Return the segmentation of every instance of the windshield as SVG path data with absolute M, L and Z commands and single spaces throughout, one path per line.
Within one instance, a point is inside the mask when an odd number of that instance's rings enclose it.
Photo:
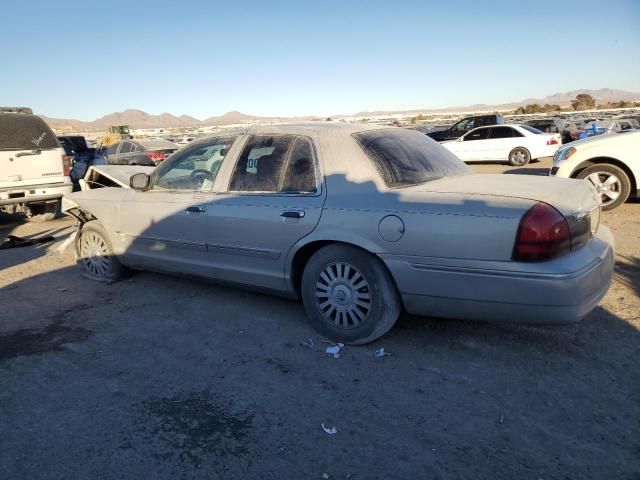
M 49 126 L 40 117 L 28 114 L 14 113 L 4 113 L 0 115 L 0 150 L 42 150 L 60 148 L 57 138 Z
M 394 188 L 408 186 L 423 183 L 445 177 L 465 175 L 470 173 L 470 169 L 456 156 L 436 142 L 420 132 L 400 129 L 383 129 L 354 133 L 354 137 L 381 174 L 387 186 Z

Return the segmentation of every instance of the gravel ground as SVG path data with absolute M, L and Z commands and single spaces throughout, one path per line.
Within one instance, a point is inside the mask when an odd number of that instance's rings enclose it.
M 640 479 L 640 346 L 640 203 L 632 203 L 602 217 L 615 234 L 618 259 L 615 281 L 601 305 L 580 324 L 556 329 L 423 318 L 402 317 L 394 331 L 373 345 L 345 348 L 337 360 L 325 354 L 323 341 L 307 324 L 302 306 L 293 301 L 151 273 L 139 273 L 127 281 L 111 285 L 91 283 L 80 276 L 69 249 L 61 255 L 57 249 L 74 228 L 67 218 L 36 226 L 7 217 L 0 224 L 0 238 L 9 233 L 22 236 L 55 235 L 53 244 L 0 251 L 0 479 L 109 479 L 113 478 L 408 479 Z M 549 160 L 520 169 L 518 173 L 542 173 Z M 473 168 L 482 173 L 508 170 L 505 166 L 482 165 Z M 391 355 L 377 359 L 373 351 L 382 347 Z M 337 428 L 337 434 L 326 434 L 321 425 Z

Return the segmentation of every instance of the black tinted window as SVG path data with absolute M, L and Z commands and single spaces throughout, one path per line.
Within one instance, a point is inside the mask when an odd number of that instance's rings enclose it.
M 463 175 L 470 173 L 469 168 L 453 154 L 433 140 L 420 132 L 398 129 L 381 129 L 352 134 L 374 164 L 389 187 L 399 187 L 422 183 L 444 177 Z
M 315 165 L 309 140 L 302 138 L 297 138 L 293 147 L 283 179 L 283 186 L 279 191 L 293 193 L 299 192 L 304 193 L 311 193 L 316 191 L 316 184 Z
M 490 129 L 491 131 L 490 137 L 493 139 L 507 138 L 523 136 L 520 133 L 509 127 L 494 127 Z
M 132 150 L 133 145 L 129 142 L 123 142 L 121 145 L 119 152 L 119 154 L 128 153 L 130 153 Z
M 246 191 L 275 192 L 279 190 L 279 181 L 286 155 L 293 140 L 294 136 L 256 136 L 251 138 L 241 154 L 235 167 L 229 187 L 230 191 Z
M 488 138 L 489 130 L 488 128 L 481 128 L 483 129 L 474 130 L 470 132 L 464 136 L 464 141 L 483 140 L 487 139 Z
M 5 113 L 0 115 L 0 150 L 32 150 L 60 148 L 59 142 L 50 127 L 39 117 L 29 114 Z

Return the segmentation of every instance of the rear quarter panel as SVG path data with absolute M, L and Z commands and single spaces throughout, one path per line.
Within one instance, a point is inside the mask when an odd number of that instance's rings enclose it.
M 438 193 L 423 194 L 419 198 L 399 192 L 382 192 L 368 197 L 366 204 L 358 204 L 346 198 L 328 197 L 318 228 L 304 241 L 323 240 L 334 240 L 355 244 L 376 254 L 386 254 L 481 260 L 510 261 L 518 225 L 522 215 L 534 204 L 530 200 L 511 198 L 498 198 L 480 195 L 465 195 Z M 404 225 L 404 232 L 398 241 L 386 241 L 380 234 L 380 222 L 389 215 L 399 217 Z

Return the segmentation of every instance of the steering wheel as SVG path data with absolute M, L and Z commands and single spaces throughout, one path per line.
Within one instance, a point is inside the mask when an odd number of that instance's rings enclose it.
M 194 178 L 198 176 L 205 176 L 211 179 L 212 178 L 212 174 L 208 171 L 203 169 L 196 169 L 191 172 L 190 175 L 191 178 Z

